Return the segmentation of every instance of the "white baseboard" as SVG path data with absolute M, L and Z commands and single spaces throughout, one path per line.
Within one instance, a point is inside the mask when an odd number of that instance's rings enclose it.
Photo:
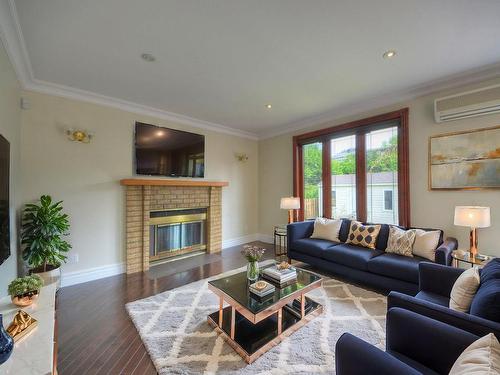
M 61 280 L 61 286 L 63 287 L 77 284 L 99 279 L 116 275 L 120 274 L 125 272 L 126 268 L 125 263 L 117 263 L 113 264 L 86 269 L 78 271 L 70 272 L 66 272 L 62 271 Z
M 240 245 L 258 240 L 258 234 L 251 234 L 247 235 L 231 239 L 225 240 L 222 241 L 222 248 L 224 249 L 229 247 L 238 246 Z
M 73 285 L 116 275 L 126 272 L 126 267 L 125 263 L 116 263 L 114 264 L 85 269 L 78 271 L 68 272 L 62 271 L 61 282 L 62 287 Z M 268 243 L 273 243 L 273 239 L 271 235 L 268 235 L 256 233 L 222 241 L 222 248 L 226 248 L 236 246 L 255 241 L 260 241 Z

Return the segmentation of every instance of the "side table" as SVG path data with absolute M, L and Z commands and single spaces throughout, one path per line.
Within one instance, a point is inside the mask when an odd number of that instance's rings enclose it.
M 459 267 L 460 262 L 466 263 L 471 265 L 471 267 L 477 266 L 481 267 L 495 257 L 479 254 L 475 257 L 471 256 L 469 251 L 460 250 L 456 250 L 452 252 L 453 267 Z
M 274 227 L 274 248 L 275 256 L 282 256 L 287 254 L 287 247 L 286 249 L 287 241 L 287 230 L 286 225 L 277 225 L 275 226 Z

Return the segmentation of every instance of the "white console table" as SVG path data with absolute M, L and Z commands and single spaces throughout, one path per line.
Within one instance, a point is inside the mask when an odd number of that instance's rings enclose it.
M 30 306 L 21 308 L 11 303 L 10 297 L 0 298 L 0 312 L 3 316 L 3 324 L 6 329 L 20 308 L 25 311 L 38 321 L 38 326 L 30 333 L 19 342 L 15 344 L 14 349 L 9 359 L 0 366 L 0 374 L 33 375 L 37 375 L 56 374 L 56 369 L 54 351 L 56 350 L 55 345 L 55 304 L 56 284 L 54 283 L 42 288 L 37 301 Z

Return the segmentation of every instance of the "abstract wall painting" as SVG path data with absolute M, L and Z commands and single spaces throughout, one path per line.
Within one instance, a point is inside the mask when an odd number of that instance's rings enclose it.
M 430 190 L 449 189 L 458 189 L 467 190 L 500 188 L 500 126 L 490 128 L 486 128 L 468 131 L 433 136 L 429 138 L 429 186 Z

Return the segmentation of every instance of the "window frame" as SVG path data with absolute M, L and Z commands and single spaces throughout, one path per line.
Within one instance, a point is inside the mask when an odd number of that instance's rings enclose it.
M 299 220 L 304 220 L 304 203 L 303 154 L 302 149 L 305 144 L 316 142 L 322 142 L 323 153 L 322 151 L 323 216 L 331 218 L 331 149 L 329 143 L 331 138 L 346 135 L 356 135 L 356 219 L 362 222 L 366 222 L 367 215 L 366 178 L 366 142 L 365 135 L 372 130 L 383 128 L 382 123 L 393 120 L 398 120 L 398 217 L 399 225 L 410 227 L 410 195 L 409 172 L 409 131 L 408 126 L 409 108 L 403 108 L 398 110 L 310 132 L 293 137 L 293 186 L 294 196 L 300 197 L 301 207 L 298 213 Z

